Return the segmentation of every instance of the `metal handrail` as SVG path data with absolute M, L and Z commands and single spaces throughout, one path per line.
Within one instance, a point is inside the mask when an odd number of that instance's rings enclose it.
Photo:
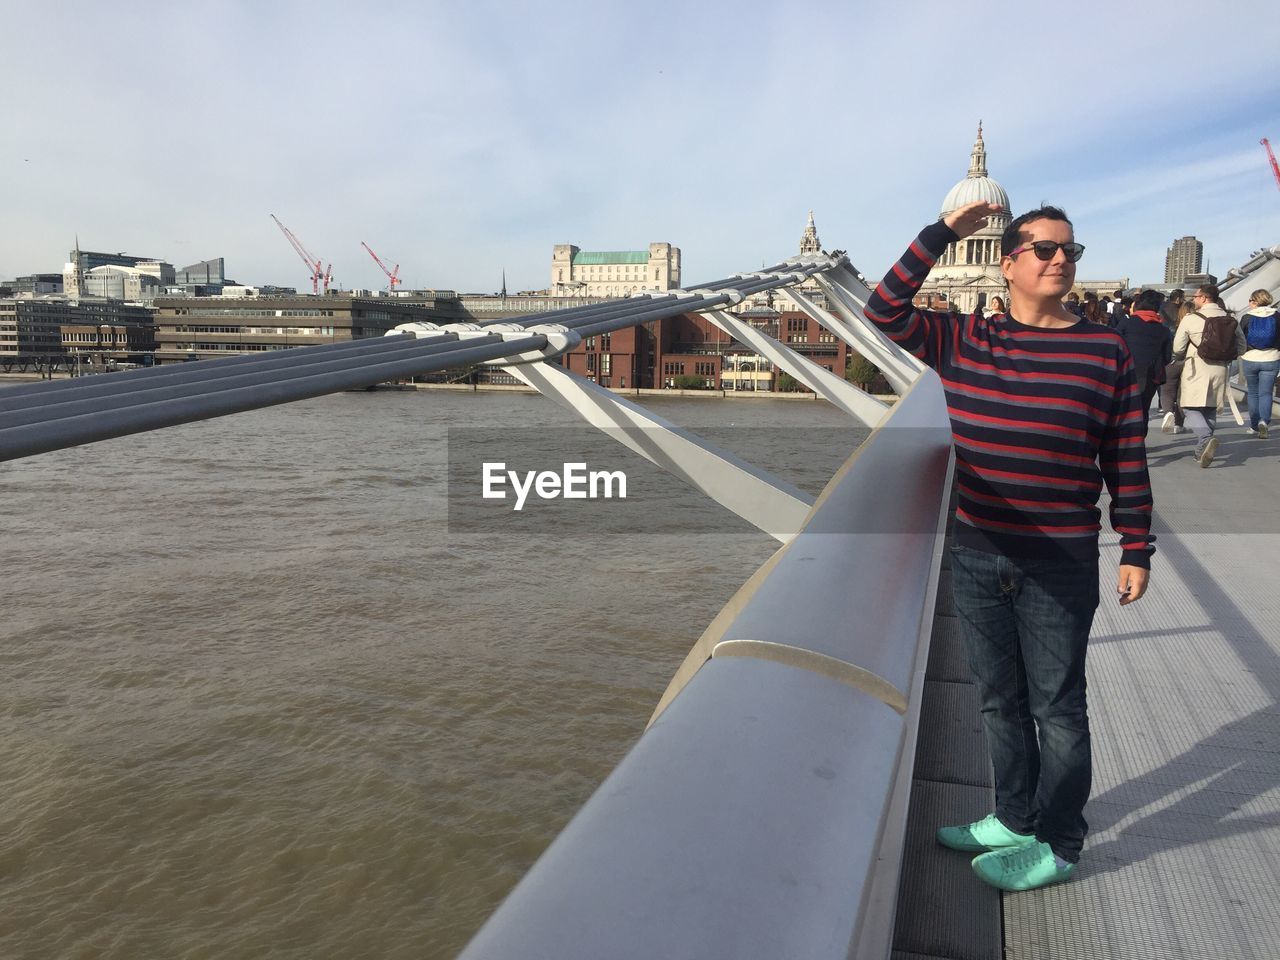
M 950 488 L 951 445 L 941 382 L 928 370 L 826 486 L 801 532 L 758 570 L 707 629 L 674 679 L 648 730 L 474 938 L 462 959 L 718 957 L 733 958 L 888 956 L 919 707 Z

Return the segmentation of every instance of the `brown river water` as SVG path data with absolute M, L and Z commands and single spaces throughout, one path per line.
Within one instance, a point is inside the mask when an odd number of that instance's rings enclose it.
M 0 566 L 5 601 L 0 708 L 0 958 L 447 958 L 456 954 L 639 735 L 667 681 L 703 628 L 776 545 L 711 504 L 689 531 L 592 534 L 592 514 L 562 502 L 574 530 L 476 534 L 449 527 L 446 494 L 449 425 L 538 433 L 576 424 L 571 415 L 537 396 L 400 392 L 348 393 L 0 464 L 4 535 Z M 658 398 L 649 405 L 673 421 L 721 430 L 720 442 L 815 494 L 863 435 L 824 402 Z M 650 486 L 653 516 L 666 515 L 664 489 Z M 608 459 L 615 447 L 601 436 L 590 456 Z M 582 458 L 565 439 L 564 460 Z

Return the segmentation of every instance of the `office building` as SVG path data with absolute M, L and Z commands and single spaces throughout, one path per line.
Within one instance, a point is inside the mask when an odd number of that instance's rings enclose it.
M 63 296 L 38 296 L 0 299 L 0 368 L 10 369 L 15 362 L 20 364 L 36 361 L 57 365 L 68 362 L 77 349 L 115 358 L 144 362 L 142 355 L 153 349 L 151 311 L 144 306 L 121 301 L 86 298 L 73 299 Z
M 1166 253 L 1164 280 L 1166 284 L 1184 284 L 1189 276 L 1201 273 L 1203 268 L 1203 244 L 1193 236 L 1184 236 L 1174 241 Z
M 198 298 L 159 297 L 153 302 L 156 310 L 156 362 L 160 364 L 278 350 L 381 336 L 399 324 L 416 321 L 453 322 L 463 319 L 456 298 L 438 302 L 434 299 L 410 300 L 403 298 L 362 298 L 339 294 L 326 295 L 204 297 Z

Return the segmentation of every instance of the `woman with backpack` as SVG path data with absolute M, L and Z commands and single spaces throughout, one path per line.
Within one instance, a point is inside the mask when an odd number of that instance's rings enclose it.
M 1237 322 L 1223 308 L 1218 289 L 1214 284 L 1199 287 L 1193 299 L 1194 311 L 1187 314 L 1179 326 L 1173 346 L 1173 360 L 1186 360 L 1181 374 L 1179 404 L 1196 437 L 1195 458 L 1201 467 L 1208 467 L 1214 458 L 1219 442 L 1215 435 L 1217 410 L 1225 400 L 1229 364 L 1248 348 Z
M 1272 295 L 1266 289 L 1257 289 L 1250 296 L 1250 308 L 1242 318 L 1242 325 L 1248 349 L 1241 354 L 1242 366 L 1246 382 L 1250 425 L 1250 431 L 1263 440 L 1267 438 L 1273 405 L 1274 386 L 1280 370 L 1280 332 Z

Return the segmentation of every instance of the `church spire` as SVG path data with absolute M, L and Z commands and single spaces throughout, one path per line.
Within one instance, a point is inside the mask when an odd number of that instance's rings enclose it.
M 83 268 L 83 259 L 79 245 L 78 234 L 76 234 L 74 251 L 72 253 L 73 260 L 64 268 L 63 281 L 63 290 L 68 296 L 77 297 L 84 296 L 86 292 L 85 276 Z
M 821 252 L 821 245 L 816 230 L 813 211 L 811 209 L 808 214 L 808 221 L 801 241 L 800 250 L 800 254 L 816 254 Z
M 967 176 L 971 178 L 980 177 L 987 177 L 986 155 L 982 132 L 982 123 L 980 119 L 978 127 L 977 137 L 971 155 L 971 161 Z

